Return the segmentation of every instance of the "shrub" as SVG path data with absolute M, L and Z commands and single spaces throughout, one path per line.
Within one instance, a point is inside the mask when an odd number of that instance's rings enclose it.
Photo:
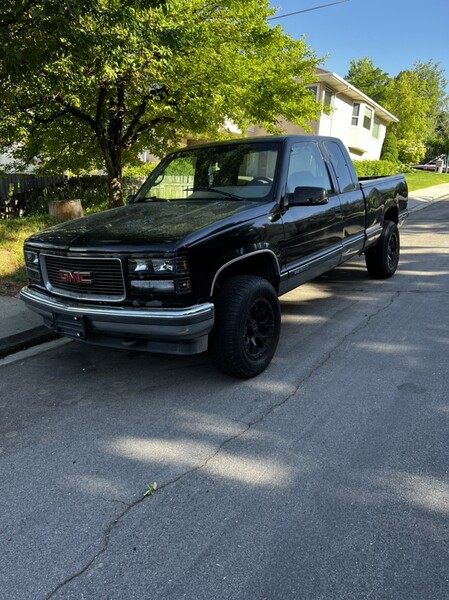
M 411 165 L 404 164 L 400 164 L 397 169 L 397 172 L 400 173 L 407 174 L 416 172 L 417 171 L 410 166 Z
M 398 143 L 399 153 L 399 157 L 402 162 L 408 164 L 416 164 L 420 163 L 423 159 L 425 155 L 426 149 L 425 145 L 421 142 L 417 140 L 399 140 Z
M 382 148 L 380 159 L 397 163 L 399 158 L 398 142 L 396 136 L 392 130 L 389 127 L 386 131 L 385 137 Z
M 354 160 L 354 166 L 358 177 L 372 177 L 379 176 L 390 175 L 394 174 L 398 172 L 398 164 L 392 161 L 382 160 Z
M 123 178 L 129 178 L 136 179 L 147 178 L 157 165 L 159 163 L 143 163 L 138 165 L 128 165 L 123 168 Z

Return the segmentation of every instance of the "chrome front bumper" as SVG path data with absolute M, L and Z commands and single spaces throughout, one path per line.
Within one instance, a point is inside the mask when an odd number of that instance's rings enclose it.
M 25 286 L 20 293 L 20 297 L 30 309 L 42 316 L 46 326 L 65 336 L 100 345 L 173 354 L 194 354 L 207 350 L 207 337 L 214 324 L 214 306 L 211 302 L 180 309 L 166 308 L 140 308 L 113 306 L 109 305 L 93 306 L 72 301 L 68 299 L 59 299 L 37 290 Z

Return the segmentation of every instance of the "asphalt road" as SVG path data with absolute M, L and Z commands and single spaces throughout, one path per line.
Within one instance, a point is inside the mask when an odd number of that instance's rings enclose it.
M 186 358 L 156 356 L 90 347 L 77 342 L 59 343 L 35 355 L 21 355 L 13 362 L 0 361 L 0 598 L 7 600 L 23 599 L 298 600 L 333 599 L 438 600 L 449 598 L 449 447 L 448 443 L 449 271 L 449 201 L 442 201 L 412 215 L 402 230 L 402 254 L 399 271 L 390 281 L 370 281 L 360 258 L 282 298 L 282 338 L 275 360 L 265 373 L 250 381 L 236 381 L 215 372 L 205 356 Z M 152 495 L 143 496 L 155 481 L 158 490 Z

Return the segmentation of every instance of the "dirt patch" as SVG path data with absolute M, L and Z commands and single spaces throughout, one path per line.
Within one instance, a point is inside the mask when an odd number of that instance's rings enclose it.
M 24 285 L 24 283 L 0 278 L 0 296 L 16 296 Z

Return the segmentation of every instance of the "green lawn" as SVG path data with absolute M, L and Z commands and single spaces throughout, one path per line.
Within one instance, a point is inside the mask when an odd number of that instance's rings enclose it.
M 49 226 L 52 222 L 50 218 L 42 216 L 43 217 L 36 217 L 8 219 L 0 220 L 0 295 L 14 295 L 27 281 L 23 256 L 23 243 L 26 237 L 37 231 L 41 230 Z
M 409 190 L 409 191 L 413 191 L 425 188 L 444 183 L 449 183 L 449 174 L 445 173 L 440 173 L 421 171 L 417 171 L 405 174 Z

